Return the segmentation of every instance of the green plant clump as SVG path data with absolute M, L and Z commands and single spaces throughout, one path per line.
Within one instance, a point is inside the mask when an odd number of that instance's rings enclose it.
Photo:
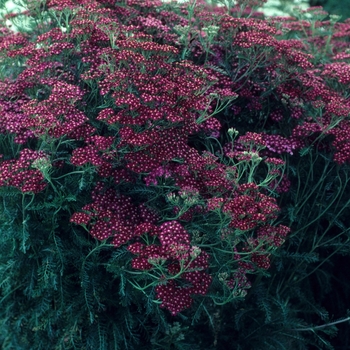
M 319 8 L 296 11 L 295 17 L 267 18 L 256 11 L 265 1 L 253 0 L 221 1 L 222 6 L 194 0 L 187 3 L 135 0 L 26 0 L 20 12 L 7 14 L 0 23 L 0 344 L 4 350 L 60 349 L 146 349 L 243 349 L 349 349 L 350 289 L 347 266 L 350 252 L 350 98 L 350 62 L 348 26 Z M 6 26 L 10 19 L 16 31 Z

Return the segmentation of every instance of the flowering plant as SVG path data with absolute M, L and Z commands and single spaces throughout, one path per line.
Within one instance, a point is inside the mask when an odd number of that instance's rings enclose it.
M 4 298 L 18 288 L 32 302 L 42 296 L 34 318 L 28 316 L 20 304 L 9 305 L 6 312 L 21 309 L 25 316 L 20 322 L 15 319 L 3 323 L 12 326 L 17 322 L 36 331 L 20 340 L 10 331 L 3 338 L 11 346 L 18 341 L 24 349 L 31 342 L 38 342 L 43 333 L 60 348 L 94 347 L 95 342 L 112 344 L 105 329 L 111 330 L 114 346 L 140 344 L 133 329 L 142 326 L 147 334 L 160 321 L 162 325 L 149 341 L 158 348 L 183 343 L 179 322 L 170 327 L 173 317 L 188 318 L 193 325 L 206 315 L 210 321 L 214 347 L 225 344 L 221 322 L 237 304 L 253 297 L 267 283 L 268 277 L 292 261 L 296 246 L 312 244 L 305 262 L 313 262 L 315 250 L 331 246 L 335 253 L 349 252 L 347 233 L 343 220 L 348 202 L 344 195 L 347 185 L 349 102 L 342 89 L 346 83 L 347 56 L 342 53 L 341 28 L 336 22 L 306 21 L 300 11 L 300 19 L 266 20 L 252 10 L 263 1 L 228 1 L 225 7 L 214 7 L 199 1 L 179 5 L 162 3 L 156 0 L 96 1 L 51 0 L 44 2 L 27 2 L 25 11 L 10 18 L 28 17 L 32 29 L 15 33 L 4 27 L 0 43 L 0 58 L 3 66 L 0 99 L 1 116 L 0 120 L 1 142 L 0 184 L 4 200 L 2 209 L 5 234 L 4 243 L 14 251 L 18 243 L 23 271 L 17 270 L 25 282 L 18 286 L 13 278 L 4 287 Z M 288 286 L 312 273 L 312 265 L 304 275 L 299 272 L 305 261 L 300 258 L 300 264 L 291 274 L 296 280 L 289 279 L 269 305 L 269 295 L 264 291 L 255 301 L 267 312 L 266 324 L 273 323 L 271 316 Z M 297 338 L 305 327 L 292 315 L 285 326 Z M 305 232 L 315 224 L 322 232 L 309 239 Z M 331 229 L 337 225 L 345 227 L 332 238 Z M 321 22 L 333 34 L 320 35 Z M 319 208 L 309 207 L 311 198 L 321 202 Z M 314 55 L 321 47 L 326 47 L 322 59 Z M 63 305 L 71 305 L 68 312 L 62 314 Z M 26 256 L 34 264 L 25 267 Z M 250 348 L 255 340 L 253 335 L 248 342 Z M 12 198 L 22 198 L 17 206 Z M 298 35 L 305 35 L 300 41 L 293 38 Z M 87 314 L 90 325 L 83 323 Z M 315 19 L 319 9 L 312 9 Z M 121 321 L 124 325 L 120 331 L 117 326 Z

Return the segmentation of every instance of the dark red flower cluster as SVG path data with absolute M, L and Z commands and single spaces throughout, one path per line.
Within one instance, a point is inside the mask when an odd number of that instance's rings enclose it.
M 238 271 L 240 271 L 241 279 L 245 280 L 245 274 L 253 272 L 258 268 L 266 270 L 270 268 L 270 262 L 271 248 L 275 249 L 281 246 L 284 242 L 287 236 L 291 231 L 289 227 L 282 225 L 274 226 L 267 224 L 260 226 L 257 230 L 257 238 L 249 238 L 240 251 L 244 253 L 250 253 L 249 260 L 245 259 L 243 260 L 237 248 L 235 248 L 235 259 L 237 260 L 240 267 Z
M 284 242 L 288 234 L 291 231 L 289 227 L 283 225 L 273 226 L 267 224 L 262 226 L 258 228 L 257 233 L 257 239 L 265 242 L 268 243 L 276 248 L 281 246 Z
M 74 213 L 70 219 L 70 223 L 83 224 L 90 228 L 90 234 L 94 237 L 100 240 L 104 240 L 111 237 L 114 245 L 118 247 L 126 243 L 133 238 L 141 235 L 137 230 L 138 225 L 144 222 L 151 223 L 157 222 L 159 219 L 153 212 L 143 205 L 137 206 L 133 204 L 131 198 L 117 193 L 113 188 L 107 188 L 102 182 L 97 184 L 92 193 L 93 202 L 82 207 L 83 212 Z
M 240 256 L 237 260 L 240 267 L 242 273 L 253 273 L 257 269 L 261 269 L 266 270 L 270 268 L 270 257 L 271 253 L 268 252 L 264 246 L 258 247 L 259 243 L 257 239 L 252 239 L 243 247 L 241 251 L 246 254 L 249 253 L 249 260 L 242 260 Z
M 247 292 L 246 290 L 250 288 L 251 287 L 251 283 L 248 279 L 246 275 L 248 271 L 245 267 L 240 266 L 233 274 L 231 278 L 225 281 L 225 283 L 228 287 L 234 291 L 236 297 L 237 296 L 241 296 L 239 297 L 245 296 Z
M 38 164 L 41 160 L 48 164 L 49 161 L 48 156 L 43 152 L 39 151 L 35 151 L 25 148 L 20 153 L 20 159 L 2 160 L 0 164 L 0 186 L 12 186 L 17 188 L 24 192 L 29 192 L 38 193 L 42 191 L 46 188 L 47 184 Z M 35 163 L 37 163 L 37 169 Z
M 229 226 L 243 231 L 251 230 L 260 225 L 277 218 L 280 210 L 276 202 L 276 199 L 263 194 L 259 192 L 259 187 L 251 182 L 250 184 L 242 185 L 237 189 L 237 193 L 235 197 L 224 204 L 223 208 L 223 212 L 229 213 L 232 218 Z
M 161 307 L 167 308 L 174 315 L 191 306 L 192 302 L 191 295 L 205 295 L 211 283 L 211 277 L 207 272 L 209 255 L 197 247 L 190 244 L 190 234 L 176 221 L 166 222 L 159 226 L 147 224 L 147 225 L 142 224 L 136 229 L 139 235 L 142 231 L 147 233 L 152 236 L 156 236 L 159 239 L 160 245 L 154 244 L 148 245 L 138 242 L 132 244 L 128 246 L 128 250 L 138 256 L 132 260 L 132 267 L 141 270 L 158 270 L 160 265 L 162 271 L 155 289 L 157 297 L 162 301 Z

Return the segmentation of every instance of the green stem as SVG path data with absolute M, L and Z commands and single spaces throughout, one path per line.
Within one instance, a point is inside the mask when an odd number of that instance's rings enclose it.
M 322 325 L 318 326 L 301 328 L 291 329 L 294 331 L 313 331 L 319 329 L 320 329 L 334 325 L 339 324 L 341 323 L 350 321 L 350 317 L 347 317 L 347 318 L 336 321 Z

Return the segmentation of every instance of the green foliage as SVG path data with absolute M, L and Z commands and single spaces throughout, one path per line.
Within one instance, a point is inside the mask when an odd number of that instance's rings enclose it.
M 205 208 L 207 198 L 180 192 L 181 188 L 172 177 L 158 178 L 156 184 L 144 185 L 144 172 L 134 173 L 132 178 L 136 183 L 99 175 L 99 166 L 88 164 L 74 166 L 71 152 L 83 146 L 84 140 L 64 135 L 55 139 L 48 131 L 22 145 L 15 142 L 16 134 L 1 128 L 0 141 L 1 167 L 7 161 L 17 160 L 25 147 L 50 155 L 30 169 L 40 169 L 46 186 L 40 193 L 22 191 L 17 187 L 4 185 L 14 171 L 1 178 L 0 197 L 0 343 L 3 350 L 56 349 L 98 349 L 183 350 L 252 349 L 256 350 L 285 349 L 338 349 L 339 342 L 350 344 L 348 332 L 350 295 L 350 283 L 347 269 L 350 253 L 350 166 L 346 163 L 334 162 L 334 135 L 327 132 L 349 117 L 342 116 L 331 121 L 326 132 L 314 132 L 298 150 L 281 156 L 286 163 L 282 173 L 266 166 L 254 143 L 245 154 L 250 160 L 238 160 L 223 154 L 225 141 L 238 149 L 235 137 L 251 132 L 289 137 L 294 127 L 303 126 L 303 121 L 319 121 L 320 110 L 301 98 L 312 90 L 303 80 L 306 68 L 290 63 L 294 53 L 303 58 L 303 52 L 294 47 L 289 51 L 284 47 L 277 53 L 273 45 L 235 48 L 230 39 L 248 30 L 244 25 L 230 33 L 223 49 L 224 62 L 213 63 L 214 51 L 220 43 L 215 26 L 220 21 L 197 17 L 194 22 L 202 29 L 202 19 L 214 31 L 206 38 L 199 36 L 196 27 L 188 28 L 187 36 L 181 35 L 182 26 L 168 36 L 156 35 L 153 43 L 168 43 L 178 34 L 178 40 L 173 44 L 180 48 L 177 60 L 187 58 L 217 74 L 228 87 L 233 81 L 242 95 L 238 97 L 231 91 L 221 99 L 210 94 L 211 112 L 216 113 L 222 125 L 219 136 L 203 131 L 188 137 L 188 144 L 202 156 L 207 150 L 216 158 L 207 170 L 207 175 L 214 172 L 218 164 L 232 165 L 231 172 L 224 176 L 238 176 L 237 184 L 242 182 L 260 186 L 259 198 L 271 194 L 282 210 L 276 222 L 292 228 L 291 233 L 279 248 L 273 247 L 268 252 L 272 268 L 251 270 L 234 260 L 239 247 L 242 258 L 239 262 L 247 264 L 249 253 L 243 243 L 254 243 L 256 238 L 249 230 L 235 228 L 232 233 L 225 231 L 233 219 L 244 217 L 246 213 L 230 216 L 218 207 L 206 213 L 196 212 L 188 221 L 173 211 L 175 207 L 188 212 L 196 206 Z M 96 239 L 92 237 L 86 224 L 75 225 L 69 221 L 71 217 L 94 199 L 92 191 L 99 180 L 116 194 L 124 195 L 135 205 L 143 204 L 161 216 L 158 223 L 176 219 L 183 223 L 194 246 L 210 253 L 208 270 L 214 274 L 209 292 L 193 296 L 191 308 L 173 316 L 158 305 L 155 286 L 165 282 L 161 273 L 167 270 L 159 263 L 147 271 L 130 267 L 135 256 L 123 245 L 117 247 L 108 239 Z M 75 53 L 65 52 L 57 55 L 73 83 L 87 92 L 75 111 L 84 111 L 91 125 L 104 135 L 120 137 L 121 125 L 108 125 L 97 119 L 100 110 L 114 106 L 112 96 L 100 94 L 97 80 L 79 79 L 90 67 Z M 22 29 L 34 41 L 42 34 L 58 26 L 67 30 L 74 15 L 67 11 L 47 10 L 45 2 L 36 2 L 30 10 L 31 29 Z M 14 77 L 25 71 L 25 62 L 11 51 L 13 58 L 1 51 L 1 81 Z M 329 51 L 319 51 L 314 39 L 308 43 L 299 30 L 291 30 L 281 38 L 305 40 L 315 55 L 307 63 L 314 64 L 308 74 L 317 66 L 330 61 Z M 128 8 L 125 1 L 117 3 L 117 13 L 126 13 L 134 20 L 150 20 L 153 10 L 138 4 Z M 244 266 L 249 272 L 250 288 L 230 289 L 224 277 L 237 272 L 237 266 Z M 290 187 L 285 193 L 266 186 L 275 174 L 288 176 Z M 121 158 L 132 151 L 126 146 L 108 155 L 114 170 L 120 170 L 125 164 Z M 43 91 L 35 84 L 24 91 L 30 101 L 45 101 L 52 91 Z M 193 2 L 187 10 L 165 5 L 155 11 L 159 15 L 165 8 L 190 21 L 196 10 Z M 290 101 L 290 96 L 280 96 L 279 89 L 288 85 L 300 87 L 300 101 Z M 292 118 L 289 103 L 299 103 L 307 117 Z M 204 178 L 202 185 L 207 195 L 219 200 L 224 191 L 214 190 L 210 194 Z M 329 85 L 333 94 L 343 96 L 342 85 L 333 81 Z M 151 246 L 159 238 L 151 235 L 133 238 L 137 242 L 145 240 Z M 281 110 L 284 118 L 279 124 L 268 117 L 276 110 Z M 2 108 L 0 118 L 5 119 L 5 108 L 12 98 L 1 95 Z M 244 5 L 238 12 L 222 18 L 234 22 L 243 14 Z M 199 126 L 207 118 L 206 110 L 195 120 Z M 173 164 L 185 164 L 182 158 L 172 157 Z M 265 154 L 281 155 L 271 149 L 264 149 Z M 52 165 L 53 160 L 63 162 L 62 167 Z M 314 25 L 312 35 L 322 35 Z M 234 114 L 231 108 L 239 106 L 240 113 Z M 332 26 L 325 31 L 324 38 L 333 30 Z M 235 190 L 225 188 L 231 198 Z M 251 91 L 258 93 L 249 101 Z M 77 39 L 74 43 L 76 49 L 80 44 Z M 196 101 L 188 101 L 187 108 Z M 164 127 L 161 121 L 155 127 Z M 251 107 L 252 101 L 260 106 Z M 285 49 L 289 57 L 282 56 Z M 101 209 L 96 206 L 90 212 Z M 161 13 L 166 18 L 170 13 Z
M 348 18 L 350 17 L 350 1 L 348 0 L 336 1 L 338 0 L 309 0 L 310 7 L 311 6 L 322 6 L 326 12 L 327 11 L 330 14 L 341 16 L 341 17 L 340 21 L 344 21 Z

